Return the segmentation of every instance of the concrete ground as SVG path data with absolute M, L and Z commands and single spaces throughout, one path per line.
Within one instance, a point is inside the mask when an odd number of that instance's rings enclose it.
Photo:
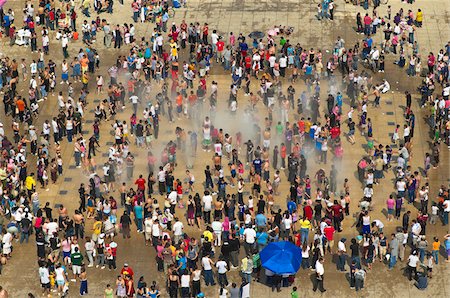
M 216 29 L 222 34 L 230 32 L 247 34 L 256 30 L 264 32 L 276 25 L 294 26 L 294 34 L 289 38 L 307 47 L 321 48 L 323 52 L 331 50 L 337 35 L 343 37 L 348 47 L 361 38 L 353 29 L 356 12 L 364 10 L 340 0 L 336 1 L 335 21 L 317 21 L 315 17 L 317 1 L 265 1 L 245 0 L 241 1 L 219 0 L 202 1 L 188 1 L 188 7 L 176 11 L 175 20 L 178 24 L 183 18 L 188 22 L 208 22 L 211 30 Z M 448 265 L 441 262 L 435 269 L 435 274 L 426 291 L 419 291 L 402 274 L 401 269 L 406 263 L 399 263 L 393 271 L 388 271 L 386 265 L 376 263 L 373 270 L 368 273 L 365 290 L 357 293 L 350 289 L 345 274 L 337 272 L 328 255 L 325 265 L 325 279 L 326 295 L 341 297 L 349 296 L 354 297 L 450 297 L 450 290 L 447 280 L 449 272 Z M 394 92 L 383 96 L 380 109 L 369 108 L 369 117 L 373 120 L 376 143 L 388 144 L 396 124 L 403 124 L 404 90 L 414 91 L 419 82 L 418 78 L 410 79 L 395 66 L 387 62 L 385 74 L 375 74 L 374 82 L 378 82 L 385 77 L 390 83 Z M 393 13 L 401 7 L 415 11 L 420 7 L 424 12 L 424 26 L 415 33 L 424 57 L 431 50 L 436 53 L 447 42 L 450 35 L 449 5 L 444 0 L 434 0 L 425 2 L 417 1 L 412 5 L 390 0 Z M 0 281 L 0 285 L 7 289 L 12 297 L 25 297 L 28 291 L 40 295 L 34 240 L 27 244 L 15 244 L 13 257 L 4 268 Z M 165 277 L 156 271 L 153 249 L 145 246 L 141 235 L 134 232 L 131 239 L 125 241 L 117 236 L 119 270 L 125 261 L 132 266 L 137 277 L 143 275 L 148 283 L 155 279 L 163 289 Z M 73 146 L 62 143 L 65 172 L 56 185 L 51 185 L 49 192 L 39 191 L 41 202 L 49 201 L 53 205 L 63 203 L 72 212 L 78 205 L 77 189 L 80 183 L 87 181 L 87 176 L 73 166 Z M 363 192 L 355 176 L 356 163 L 365 153 L 365 138 L 358 135 L 356 144 L 352 146 L 344 140 L 344 156 L 340 169 L 339 191 L 345 176 L 351 180 L 352 213 L 357 211 L 356 202 Z M 425 152 L 430 152 L 428 127 L 422 118 L 426 115 L 415 100 L 412 107 L 417 116 L 417 121 L 413 149 L 412 165 L 414 170 L 422 166 Z M 375 187 L 373 219 L 381 219 L 386 225 L 385 229 L 389 234 L 400 222 L 388 223 L 381 211 L 385 206 L 385 199 L 394 190 L 392 182 L 393 174 L 389 172 L 382 184 Z M 106 283 L 114 284 L 118 272 L 88 268 L 89 297 L 101 297 Z M 449 157 L 447 147 L 441 145 L 441 167 L 430 172 L 431 199 L 435 198 L 439 184 L 449 185 Z M 229 75 L 221 71 L 217 65 L 207 81 L 219 81 L 219 110 L 225 110 L 228 96 Z M 174 127 L 192 128 L 192 123 L 185 119 L 170 125 L 165 118 L 161 124 L 161 138 L 155 143 L 158 148 L 169 141 L 175 139 Z M 106 79 L 106 71 L 115 61 L 116 56 L 128 52 L 126 47 L 120 50 L 106 49 L 100 43 L 95 46 L 99 51 L 102 61 L 100 71 Z M 100 15 L 109 20 L 111 24 L 131 22 L 130 1 L 125 0 L 125 7 L 116 2 L 114 15 Z M 0 52 L 17 59 L 26 57 L 28 61 L 38 57 L 27 49 L 16 46 L 10 48 L 8 40 L 2 38 Z M 299 271 L 295 283 L 299 289 L 301 297 L 309 297 L 313 294 L 309 271 Z M 251 297 L 289 297 L 290 289 L 283 289 L 281 293 L 273 293 L 264 285 L 251 283 Z M 242 129 L 243 123 L 223 113 L 218 118 L 217 126 L 232 134 Z M 94 104 L 103 97 L 90 93 L 84 126 L 85 138 L 91 135 Z M 36 127 L 40 128 L 43 120 L 48 119 L 55 114 L 56 96 L 50 96 L 48 101 L 43 103 Z M 203 170 L 205 165 L 210 163 L 211 154 L 200 152 L 194 163 L 193 172 L 198 181 L 203 180 Z M 131 151 L 136 157 L 135 177 L 141 172 L 146 176 L 146 152 L 131 146 Z M 110 131 L 110 122 L 101 125 L 101 150 L 105 150 L 114 141 Z M 357 234 L 352 227 L 354 218 L 345 218 L 344 231 L 337 236 L 351 238 Z M 62 56 L 59 42 L 51 41 L 51 57 L 59 66 Z M 427 231 L 428 239 L 446 234 L 446 227 L 428 225 Z M 9 1 L 5 7 L 15 9 L 16 19 L 20 19 L 24 1 Z M 137 24 L 137 37 L 147 36 L 154 26 L 147 24 Z M 186 160 L 180 158 L 174 177 L 184 178 Z M 281 188 L 282 195 L 276 198 L 278 204 L 283 205 L 288 186 L 284 176 Z M 241 91 L 238 98 L 240 107 L 237 119 L 241 117 L 247 99 Z M 312 158 L 308 160 L 308 171 L 312 176 L 319 167 Z M 71 283 L 70 297 L 77 297 L 79 284 Z M 69 46 L 73 56 L 83 44 L 79 41 Z M 218 288 L 206 290 L 206 297 L 217 297 Z M 122 113 L 116 118 L 129 120 L 130 106 Z M 237 272 L 232 272 L 228 280 L 239 282 Z M 295 86 L 298 95 L 306 86 L 298 82 Z M 197 236 L 200 231 L 186 228 L 187 234 Z M 99 166 L 107 159 L 100 154 L 96 161 Z M 262 119 L 266 116 L 261 104 L 260 109 Z M 344 101 L 344 112 L 349 109 L 348 102 Z M 2 119 L 6 127 L 10 127 L 8 119 Z M 22 84 L 20 90 L 26 93 L 26 84 Z M 322 90 L 322 98 L 326 97 L 326 86 Z M 378 9 L 383 13 L 387 10 L 385 5 Z M 411 205 L 407 207 L 415 215 L 416 211 Z M 87 232 L 92 223 L 88 221 L 86 225 Z M 374 39 L 381 41 L 380 32 Z M 79 12 L 79 27 L 83 17 Z M 329 172 L 331 162 L 324 168 Z M 177 214 L 181 217 L 183 210 L 177 210 Z M 252 90 L 256 90 L 257 85 L 252 83 Z M 57 92 L 62 87 L 58 83 Z M 61 90 L 67 91 L 65 84 Z M 169 296 L 164 291 L 162 297 Z

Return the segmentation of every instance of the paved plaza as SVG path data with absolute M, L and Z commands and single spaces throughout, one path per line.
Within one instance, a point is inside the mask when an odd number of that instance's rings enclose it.
M 175 17 L 168 20 L 169 27 L 173 20 L 178 26 L 181 21 L 207 23 L 210 31 L 215 30 L 228 41 L 229 33 L 248 35 L 255 30 L 265 32 L 279 25 L 293 27 L 293 33 L 287 37 L 293 45 L 299 43 L 305 49 L 321 49 L 326 62 L 333 51 L 338 36 L 344 39 L 346 49 L 361 41 L 365 36 L 356 32 L 356 14 L 366 10 L 343 0 L 335 0 L 334 20 L 317 20 L 317 0 L 306 1 L 298 0 L 266 1 L 246 0 L 187 0 L 187 6 L 175 10 Z M 436 225 L 428 224 L 426 234 L 430 250 L 433 236 L 440 237 L 441 245 L 439 265 L 433 267 L 433 278 L 428 280 L 428 289 L 419 291 L 403 272 L 408 262 L 398 262 L 394 270 L 389 270 L 387 265 L 376 260 L 372 270 L 368 270 L 364 287 L 359 293 L 349 287 L 348 274 L 336 270 L 336 256 L 325 255 L 325 293 L 313 292 L 314 271 L 300 269 L 292 286 L 298 287 L 299 297 L 325 296 L 346 297 L 449 297 L 450 266 L 445 260 L 444 237 L 450 230 L 439 221 Z M 425 153 L 431 153 L 433 133 L 428 123 L 429 108 L 420 106 L 420 94 L 417 89 L 424 77 L 408 77 L 405 69 L 393 64 L 399 55 L 386 54 L 385 72 L 370 72 L 373 84 L 381 84 L 385 78 L 392 88 L 386 94 L 382 94 L 380 108 L 372 107 L 373 96 L 369 93 L 368 115 L 373 125 L 374 146 L 392 144 L 392 135 L 398 123 L 403 131 L 406 107 L 405 90 L 412 93 L 412 106 L 416 119 L 408 163 L 413 171 L 423 168 Z M 350 107 L 349 97 L 344 93 L 341 132 L 343 158 L 337 161 L 331 153 L 327 164 L 318 163 L 313 151 L 306 152 L 308 168 L 307 173 L 312 177 L 321 167 L 328 176 L 333 164 L 338 168 L 337 193 L 343 192 L 344 179 L 348 177 L 351 193 L 350 215 L 342 221 L 343 231 L 335 235 L 336 242 L 343 237 L 348 238 L 347 245 L 358 233 L 354 225 L 360 210 L 357 202 L 364 197 L 362 184 L 358 181 L 357 162 L 368 154 L 367 139 L 356 129 L 355 144 L 350 144 L 345 135 L 348 131 L 345 121 Z M 114 238 L 117 243 L 117 270 L 86 268 L 89 290 L 87 297 L 103 297 L 106 285 L 111 284 L 115 289 L 115 282 L 124 263 L 128 263 L 135 272 L 135 288 L 141 275 L 149 285 L 154 279 L 160 287 L 161 297 L 169 297 L 166 288 L 167 275 L 157 271 L 155 249 L 146 245 L 143 234 L 138 233 L 133 222 L 130 239 L 124 239 L 120 233 Z M 377 8 L 379 16 L 387 16 L 387 4 L 395 14 L 401 7 L 406 13 L 410 8 L 415 14 L 420 7 L 424 14 L 423 26 L 415 31 L 424 70 L 429 52 L 438 53 L 450 40 L 450 3 L 444 0 L 418 0 L 411 4 L 397 0 L 391 0 Z M 244 143 L 252 134 L 250 127 L 256 122 L 263 128 L 267 110 L 261 101 L 257 105 L 252 118 L 248 118 L 249 97 L 244 95 L 243 88 L 238 91 L 238 109 L 235 114 L 229 113 L 231 75 L 214 61 L 206 79 L 209 93 L 212 80 L 218 83 L 218 95 L 217 112 L 214 126 L 233 136 L 242 131 Z M 201 128 L 199 124 L 208 113 L 207 103 L 196 122 L 183 116 L 171 123 L 164 116 L 160 122 L 158 139 L 153 141 L 151 150 L 159 161 L 162 150 L 169 141 L 176 141 L 175 128 L 180 127 L 187 131 L 196 131 L 199 136 L 199 148 L 196 157 L 179 151 L 173 175 L 184 182 L 188 167 L 195 177 L 195 192 L 203 193 L 204 170 L 207 165 L 212 166 L 213 153 L 201 150 Z M 29 292 L 41 297 L 42 290 L 39 279 L 34 233 L 28 243 L 13 242 L 12 256 L 3 267 L 0 277 L 0 285 L 9 292 L 9 297 L 26 297 Z M 64 171 L 55 184 L 50 182 L 48 191 L 36 185 L 41 207 L 48 201 L 53 209 L 53 216 L 57 217 L 57 207 L 63 204 L 71 217 L 79 205 L 79 183 L 89 184 L 90 173 L 75 166 L 74 145 L 63 139 L 60 147 Z M 128 55 L 131 45 L 125 45 L 120 49 L 106 48 L 102 42 L 103 32 L 99 31 L 92 47 L 97 50 L 100 58 L 100 67 L 91 77 L 83 121 L 82 134 L 87 141 L 94 133 L 95 107 L 108 96 L 106 92 L 96 95 L 95 77 L 101 73 L 105 81 L 105 91 L 109 82 L 108 69 L 116 63 L 117 55 Z M 379 185 L 374 185 L 371 220 L 380 219 L 384 224 L 384 234 L 389 237 L 402 223 L 401 219 L 387 222 L 386 199 L 395 191 L 395 161 L 391 169 L 386 171 Z M 48 99 L 39 104 L 39 114 L 33 123 L 40 133 L 44 121 L 58 115 L 57 93 L 61 91 L 67 96 L 68 88 L 66 84 L 59 84 L 62 58 L 61 42 L 55 39 L 55 31 L 50 31 L 50 55 L 44 58 L 56 61 L 57 81 L 55 92 L 49 93 Z M 130 0 L 124 0 L 124 6 L 114 0 L 114 14 L 100 13 L 114 28 L 116 24 L 132 23 L 136 28 L 136 40 L 149 40 L 155 24 L 148 22 L 133 24 Z M 441 141 L 439 168 L 429 170 L 430 201 L 437 201 L 439 186 L 450 186 L 450 162 L 448 145 Z M 98 174 L 103 175 L 102 166 L 108 159 L 108 148 L 115 143 L 113 120 L 101 120 L 99 145 L 95 160 Z M 128 136 L 131 142 L 129 150 L 135 158 L 133 179 L 127 180 L 125 167 L 122 176 L 116 180 L 116 189 L 123 181 L 130 189 L 139 175 L 148 176 L 147 149 L 136 147 L 133 136 Z M 0 53 L 20 62 L 23 57 L 29 62 L 40 57 L 23 46 L 10 46 L 9 38 L 4 35 L 0 40 Z M 292 287 L 282 287 L 278 293 L 262 283 L 251 281 L 250 297 L 290 297 Z M 275 205 L 285 210 L 290 188 L 287 170 L 281 170 L 280 195 L 275 195 Z M 327 78 L 322 78 L 320 96 L 320 122 L 324 124 L 330 85 Z M 185 233 L 198 239 L 204 231 L 187 225 L 185 209 L 176 208 L 176 215 L 182 220 Z M 26 1 L 9 0 L 2 9 L 14 9 L 16 21 L 20 21 Z M 81 38 L 69 42 L 69 61 L 76 57 L 80 49 L 86 50 Z M 13 139 L 11 116 L 5 116 L 2 104 L 0 120 L 9 139 Z M 133 107 L 127 99 L 124 111 L 120 109 L 114 119 L 130 121 Z M 95 20 L 96 14 L 91 7 L 92 18 L 88 18 L 80 12 L 81 0 L 75 0 L 77 13 L 77 26 L 81 29 L 82 20 Z M 219 297 L 219 287 L 206 287 L 202 279 L 202 289 L 207 297 Z M 78 297 L 80 282 L 69 282 L 69 297 Z M 241 284 L 240 270 L 228 271 L 228 281 Z M 304 80 L 300 79 L 292 84 L 296 90 L 295 100 L 306 88 Z M 416 218 L 419 204 L 405 204 L 402 213 L 411 210 L 411 219 Z M 18 94 L 28 97 L 28 80 L 19 82 L 17 89 Z M 272 144 L 281 144 L 280 139 L 275 137 L 275 125 L 280 119 L 277 109 L 274 113 Z M 35 171 L 37 157 L 27 153 L 28 171 Z M 149 97 L 153 102 L 162 85 L 153 83 Z M 283 94 L 291 83 L 289 68 L 287 78 L 281 78 Z M 180 50 L 180 75 L 182 75 L 182 61 L 188 59 L 188 49 Z M 86 219 L 85 228 L 87 236 L 92 233 L 93 219 Z M 259 81 L 253 78 L 249 90 L 255 93 L 259 90 Z M 124 71 L 118 77 L 125 87 L 130 75 Z M 290 110 L 289 121 L 298 121 L 303 116 Z M 383 32 L 374 35 L 374 44 L 380 45 L 383 40 Z M 156 192 L 153 197 L 163 206 L 165 197 Z M 113 197 L 120 203 L 119 190 L 104 195 Z M 252 189 L 250 181 L 245 187 L 245 202 Z M 75 94 L 80 94 L 82 83 L 74 82 Z M 413 48 L 405 45 L 405 57 L 412 54 Z M 140 118 L 146 104 L 142 101 L 138 106 Z M 392 160 L 396 161 L 399 147 L 394 146 Z M 50 155 L 54 156 L 55 145 L 50 141 Z M 340 72 L 335 70 L 337 82 L 343 80 Z M 245 160 L 245 146 L 242 144 L 241 160 Z M 231 176 L 226 161 L 225 166 L 225 177 Z M 118 219 L 122 215 L 124 207 L 118 207 Z M 200 80 L 196 77 L 193 90 L 197 89 Z M 227 187 L 228 193 L 236 193 L 236 188 Z M 247 164 L 244 175 L 246 179 L 250 168 Z M 61 7 L 61 1 L 54 0 L 56 7 Z M 355 123 L 359 118 L 359 111 L 355 111 Z M 365 68 L 360 61 L 358 73 Z M 215 262 L 221 248 L 216 248 Z M 38 49 L 43 45 L 38 36 Z M 40 1 L 31 1 L 37 8 Z M 242 248 L 239 261 L 245 256 Z M 84 248 L 84 241 L 80 239 L 80 247 Z M 437 84 L 439 94 L 443 89 Z M 315 179 L 311 190 L 316 188 Z M 187 194 L 182 197 L 186 204 Z M 264 186 L 262 193 L 268 194 Z

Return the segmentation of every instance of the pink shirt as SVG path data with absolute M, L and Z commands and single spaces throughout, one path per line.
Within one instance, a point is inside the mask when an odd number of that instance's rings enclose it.
M 394 209 L 395 204 L 395 200 L 390 198 L 387 200 L 387 208 L 390 209 Z

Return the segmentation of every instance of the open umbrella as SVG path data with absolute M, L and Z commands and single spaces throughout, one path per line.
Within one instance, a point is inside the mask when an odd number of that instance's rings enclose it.
M 8 0 L 0 0 L 0 8 L 2 8 L 7 1 Z
M 259 31 L 253 31 L 255 32 L 251 32 L 249 35 L 250 38 L 253 39 L 260 39 L 264 37 L 266 35 L 263 32 Z
M 278 242 L 272 242 L 261 251 L 260 254 L 261 263 L 263 267 L 270 270 L 276 274 L 295 274 L 299 270 L 302 260 L 301 249 L 290 242 L 286 241 L 282 241 Z

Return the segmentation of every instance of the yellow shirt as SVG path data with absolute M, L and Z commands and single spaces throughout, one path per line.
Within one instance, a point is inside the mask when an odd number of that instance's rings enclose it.
M 26 178 L 25 183 L 27 190 L 32 190 L 36 185 L 35 179 L 33 177 L 29 176 L 27 177 Z
M 99 235 L 101 233 L 102 223 L 101 221 L 96 221 L 93 226 L 93 233 L 97 235 Z
M 300 223 L 300 227 L 303 229 L 309 229 L 311 228 L 311 224 L 309 220 L 307 219 L 303 220 L 302 218 L 299 222 Z
M 208 239 L 208 242 L 211 242 L 213 238 L 213 236 L 211 232 L 206 230 L 206 232 L 205 230 L 203 234 L 205 241 L 207 236 Z
M 417 22 L 422 22 L 423 20 L 423 12 L 419 11 L 421 12 L 417 12 L 416 19 Z

